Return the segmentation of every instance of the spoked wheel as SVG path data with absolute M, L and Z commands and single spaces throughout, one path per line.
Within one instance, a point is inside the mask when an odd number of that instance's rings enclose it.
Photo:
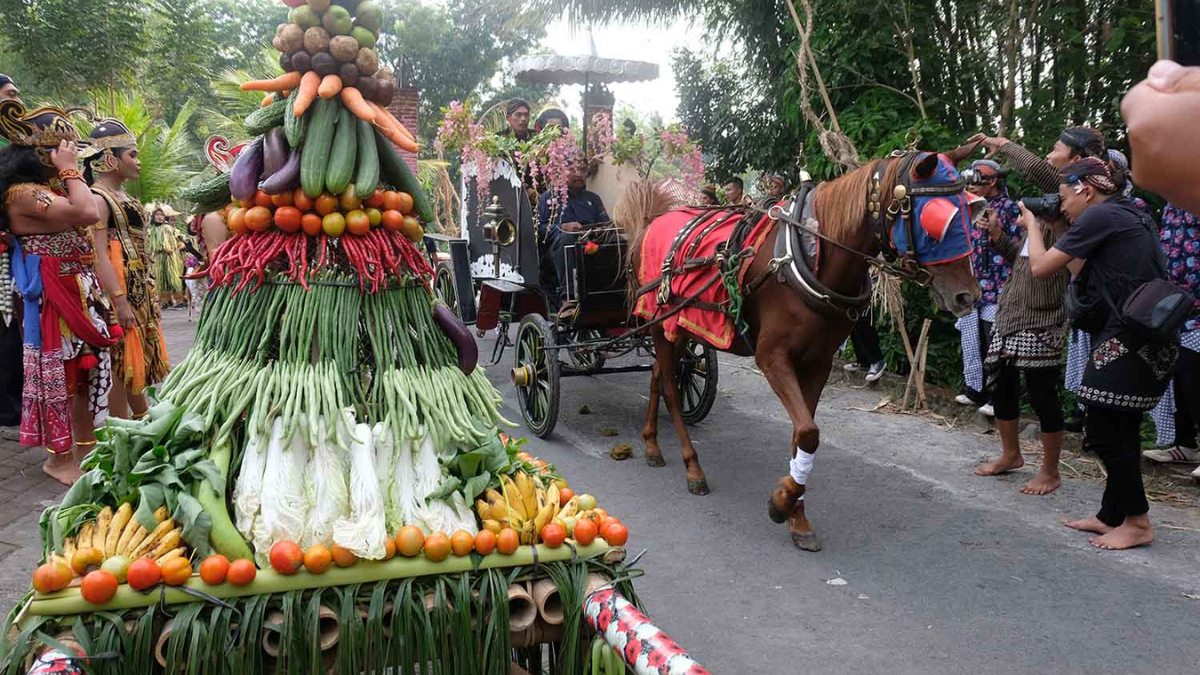
M 600 370 L 604 365 L 606 360 L 604 354 L 591 349 L 572 349 L 568 351 L 570 359 L 577 370 L 590 373 Z M 594 329 L 579 330 L 573 337 L 574 342 L 595 342 L 605 337 L 601 331 Z
M 450 265 L 445 263 L 439 263 L 436 269 L 434 284 L 434 291 L 437 297 L 444 302 L 453 313 L 461 318 L 461 316 L 457 294 L 454 284 L 453 271 Z
M 546 345 L 554 344 L 554 335 L 549 323 L 541 315 L 529 314 L 521 320 L 516 338 L 515 363 L 512 373 L 512 379 L 517 392 L 523 418 L 528 429 L 538 438 L 546 438 L 553 430 L 556 424 L 559 407 L 560 385 L 560 363 L 554 350 L 545 350 Z
M 718 364 L 717 351 L 708 345 L 690 340 L 685 347 L 684 354 L 677 372 L 682 402 L 682 417 L 686 424 L 697 424 L 708 415 L 715 401 L 718 378 Z

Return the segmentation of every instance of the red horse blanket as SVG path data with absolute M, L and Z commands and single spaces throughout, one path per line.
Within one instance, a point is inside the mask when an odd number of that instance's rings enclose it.
M 671 268 L 676 271 L 671 280 L 672 297 L 687 298 L 698 292 L 711 279 L 720 273 L 716 264 L 687 271 L 681 271 L 685 259 L 713 257 L 718 246 L 728 240 L 745 214 L 733 215 L 707 234 L 703 234 L 714 220 L 724 217 L 729 212 L 718 212 L 704 224 L 696 228 L 677 249 Z M 663 263 L 678 233 L 702 211 L 690 209 L 683 209 L 665 213 L 651 223 L 642 243 L 637 283 L 642 286 L 661 276 Z M 662 322 L 666 336 L 674 343 L 680 327 L 719 349 L 729 349 L 736 333 L 732 321 L 724 312 L 689 306 Z M 633 313 L 646 320 L 652 320 L 673 308 L 669 305 L 659 306 L 656 287 L 638 298 Z M 753 228 L 743 245 L 757 250 L 770 230 L 772 221 L 764 216 Z M 728 293 L 721 282 L 716 281 L 696 299 L 704 303 L 723 304 L 729 300 Z M 739 285 L 743 282 L 750 261 L 747 257 L 738 272 Z

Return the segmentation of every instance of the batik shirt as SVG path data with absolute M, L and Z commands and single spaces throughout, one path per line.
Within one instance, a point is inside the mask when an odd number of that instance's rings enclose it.
M 1012 266 L 992 244 L 987 231 L 977 227 L 970 227 L 970 234 L 973 248 L 972 261 L 973 270 L 981 289 L 981 296 L 976 305 L 977 310 L 997 303 L 1001 290 L 1011 274 Z M 1008 197 L 1007 190 L 1002 189 L 1000 194 L 989 200 L 989 207 L 996 212 L 1003 235 L 1017 241 L 1022 239 L 1023 233 L 1017 223 L 1020 213 L 1017 204 Z
M 1164 208 L 1161 221 L 1160 242 L 1166 257 L 1168 277 L 1174 283 L 1194 294 L 1200 296 L 1200 220 L 1194 215 L 1169 204 Z M 1188 333 L 1200 331 L 1200 300 L 1197 310 L 1185 323 L 1182 332 L 1186 337 Z

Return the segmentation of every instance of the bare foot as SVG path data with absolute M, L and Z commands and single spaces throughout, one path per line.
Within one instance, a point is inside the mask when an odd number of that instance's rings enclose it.
M 1094 516 L 1073 521 L 1062 521 L 1065 526 L 1078 530 L 1100 534 L 1107 534 L 1115 529 Z
M 64 485 L 71 486 L 83 475 L 71 452 L 59 455 L 50 455 L 46 460 L 42 468 L 45 473 Z
M 1097 548 L 1107 550 L 1122 550 L 1150 544 L 1154 538 L 1154 528 L 1146 524 L 1134 524 L 1128 517 L 1121 526 L 1102 536 L 1089 539 L 1089 543 Z
M 974 471 L 974 475 L 985 476 L 989 476 L 1000 475 L 1020 468 L 1024 466 L 1024 458 L 1019 454 L 1014 457 L 1010 457 L 1002 454 L 997 460 L 979 465 Z
M 1060 477 L 1057 474 L 1052 476 L 1039 472 L 1036 476 L 1024 485 L 1020 490 L 1021 494 L 1041 496 L 1049 494 L 1058 489 L 1061 485 Z

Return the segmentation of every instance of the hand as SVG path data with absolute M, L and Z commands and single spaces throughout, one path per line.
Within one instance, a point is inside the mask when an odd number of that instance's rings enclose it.
M 1019 226 L 1029 232 L 1036 232 L 1040 231 L 1040 224 L 1034 214 L 1021 202 L 1017 202 L 1021 214 L 1017 221 Z
M 560 225 L 560 229 L 565 232 L 573 233 L 577 232 L 582 231 L 583 227 L 581 223 L 573 221 L 574 222 L 565 223 Z
M 60 172 L 68 170 L 78 170 L 78 148 L 76 143 L 64 140 L 60 142 L 57 148 L 51 151 L 51 159 L 56 169 Z
M 123 330 L 127 331 L 134 326 L 136 322 L 136 318 L 126 297 L 123 296 L 116 299 L 115 306 L 118 322 Z
M 1150 69 L 1147 79 L 1137 85 L 1127 94 L 1122 103 L 1122 113 L 1128 128 L 1128 135 L 1132 152 L 1133 179 L 1138 186 L 1163 195 L 1176 205 L 1188 211 L 1200 212 L 1200 174 L 1194 160 L 1200 149 L 1200 140 L 1194 132 L 1195 120 L 1200 113 L 1200 67 L 1183 67 L 1171 61 L 1159 61 Z
M 994 209 L 988 208 L 976 222 L 976 227 L 989 233 L 994 239 L 999 231 L 998 217 Z

